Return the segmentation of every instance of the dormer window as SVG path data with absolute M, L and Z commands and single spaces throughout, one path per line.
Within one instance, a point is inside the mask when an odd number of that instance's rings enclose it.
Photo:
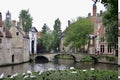
M 19 32 L 16 32 L 17 37 L 19 34 Z

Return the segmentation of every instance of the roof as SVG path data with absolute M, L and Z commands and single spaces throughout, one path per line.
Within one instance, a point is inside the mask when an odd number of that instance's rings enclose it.
M 32 32 L 38 32 L 36 28 L 35 27 L 31 27 L 30 30 Z
M 42 34 L 42 32 L 37 32 L 37 37 L 40 38 Z
M 28 34 L 26 34 L 19 26 L 16 27 L 17 29 L 23 37 L 24 38 L 30 39 L 29 38 Z
M 99 35 L 104 36 L 105 35 L 104 26 L 105 25 L 101 25 L 98 31 L 99 33 Z
M 29 39 L 29 35 L 24 35 L 23 38 Z

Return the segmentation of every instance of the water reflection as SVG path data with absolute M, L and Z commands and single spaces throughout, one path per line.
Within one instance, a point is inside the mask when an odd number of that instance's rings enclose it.
M 16 65 L 12 66 L 2 67 L 0 67 L 0 74 L 3 73 L 6 75 L 11 75 L 15 73 L 20 73 L 27 72 L 28 69 L 29 71 L 29 65 L 30 67 L 29 63 L 25 63 L 25 64 Z
M 14 66 L 4 67 L 0 67 L 0 74 L 3 73 L 5 73 L 5 75 L 10 75 L 16 73 L 20 73 L 27 72 L 27 70 L 36 71 L 36 72 L 49 70 L 50 69 L 54 69 L 54 70 L 58 69 L 63 70 L 68 69 L 72 66 L 76 68 L 77 69 L 90 69 L 92 67 L 96 68 L 94 69 L 103 70 L 119 70 L 120 72 L 120 68 L 117 67 L 117 65 L 106 64 L 102 64 L 98 63 L 99 64 L 95 64 L 88 62 L 73 63 L 75 62 L 71 60 L 65 60 L 61 59 L 57 61 L 59 62 L 57 63 L 56 64 L 51 62 L 45 63 L 27 63 Z
M 118 67 L 118 74 L 120 77 L 120 67 Z

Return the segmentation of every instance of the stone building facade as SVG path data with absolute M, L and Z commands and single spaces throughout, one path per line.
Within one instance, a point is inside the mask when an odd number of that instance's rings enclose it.
M 13 21 L 12 24 L 12 28 L 11 26 L 10 31 L 7 27 L 2 20 L 2 15 L 0 12 L 0 65 L 13 64 L 20 63 L 24 62 L 29 61 L 29 36 L 25 34 L 23 30 L 22 31 L 22 27 L 21 23 L 22 24 L 21 20 L 20 20 L 19 24 L 20 23 L 17 27 L 16 25 L 16 21 Z
M 102 22 L 102 13 L 103 15 L 102 9 L 98 15 L 97 11 L 97 7 L 96 4 L 93 4 L 92 10 L 93 12 L 91 16 L 91 13 L 89 13 L 87 18 L 89 18 L 94 24 L 93 29 L 94 27 L 94 32 L 90 34 L 90 38 L 91 37 L 89 44 L 88 42 L 89 45 L 88 50 L 89 52 L 87 53 L 94 54 L 98 54 L 96 53 L 102 54 L 115 55 L 115 50 L 111 47 L 113 46 L 108 46 L 108 44 L 106 40 L 105 33 L 105 27 Z M 61 39 L 61 44 L 60 48 L 62 52 L 63 50 L 63 46 L 64 48 L 65 51 L 70 51 L 70 45 L 69 47 L 65 47 L 64 44 L 63 45 L 65 34 Z M 64 30 L 63 35 L 65 32 Z M 68 26 L 69 28 L 69 25 Z
M 11 42 L 12 36 L 10 32 L 9 31 L 6 26 L 2 25 L 4 24 L 2 20 L 2 15 L 0 12 L 0 64 L 8 64 L 12 62 L 12 57 L 11 59 L 12 55 L 11 50 L 12 52 L 11 46 Z M 8 54 L 9 54 L 9 55 L 8 56 Z M 6 57 L 6 55 L 7 55 L 7 56 Z

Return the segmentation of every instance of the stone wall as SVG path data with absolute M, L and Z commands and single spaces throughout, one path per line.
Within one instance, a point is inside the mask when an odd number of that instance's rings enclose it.
M 24 38 L 24 48 L 23 52 L 24 50 L 23 58 L 24 62 L 29 61 L 30 58 L 29 53 L 29 47 L 30 43 L 29 45 L 29 39 Z
M 12 62 L 11 55 L 12 57 L 11 48 L 11 39 L 8 38 L 4 39 L 6 38 L 2 38 L 2 43 L 0 45 L 1 49 L 0 47 L 0 65 L 10 64 Z

